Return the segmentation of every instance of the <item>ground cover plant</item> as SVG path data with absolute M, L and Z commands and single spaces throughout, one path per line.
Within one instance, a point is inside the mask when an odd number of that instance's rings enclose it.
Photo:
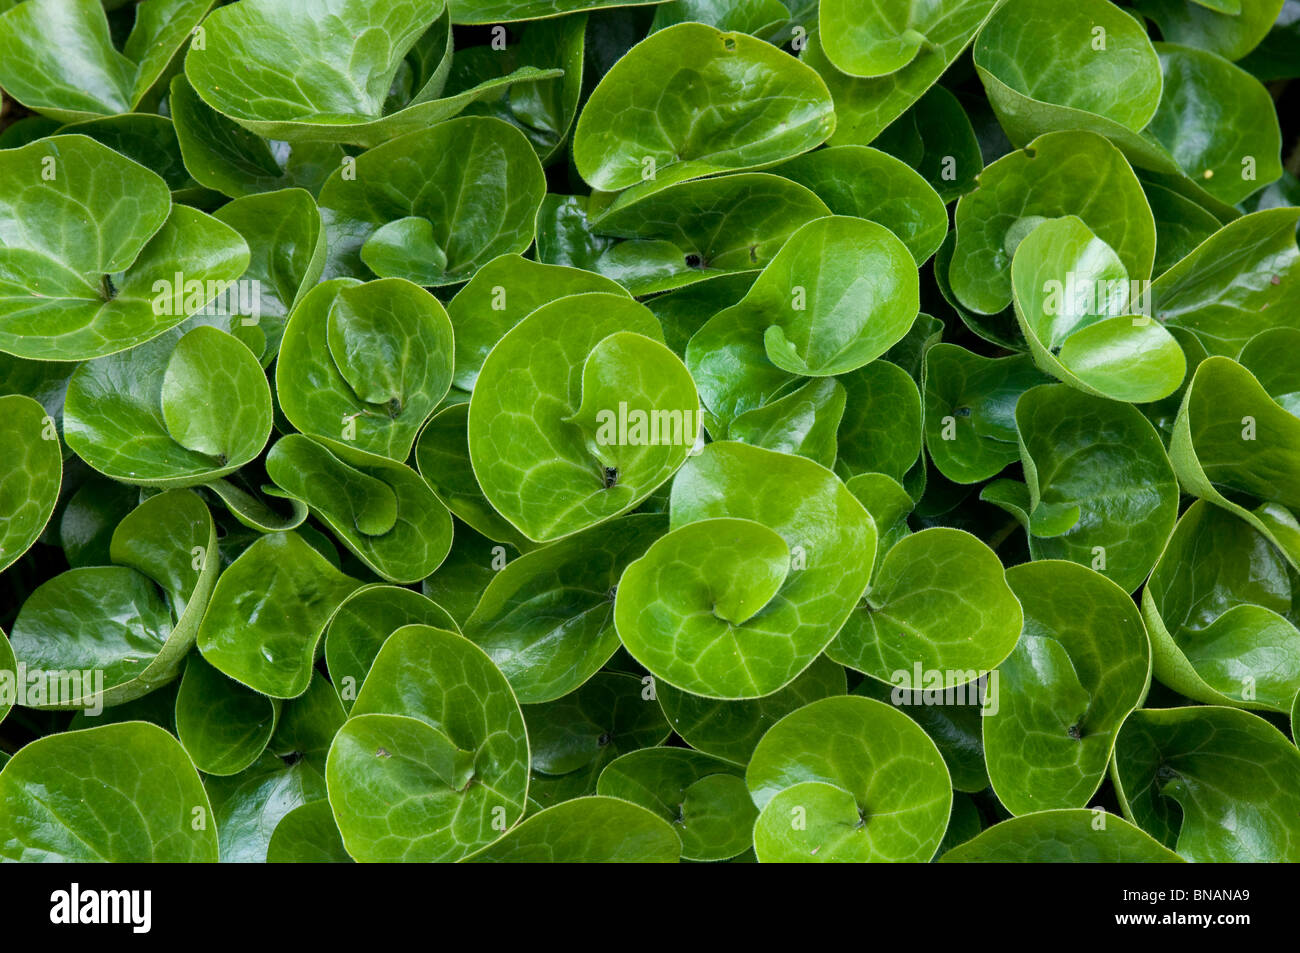
M 7 861 L 960 862 L 1300 861 L 1300 69 L 1300 0 L 234 0 L 0 0 L 0 858 Z

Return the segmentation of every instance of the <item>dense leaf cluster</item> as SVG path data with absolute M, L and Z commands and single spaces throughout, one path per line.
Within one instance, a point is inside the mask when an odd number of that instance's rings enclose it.
M 1299 0 L 104 0 L 0 0 L 0 860 L 145 861 L 1300 861 L 1300 257 Z

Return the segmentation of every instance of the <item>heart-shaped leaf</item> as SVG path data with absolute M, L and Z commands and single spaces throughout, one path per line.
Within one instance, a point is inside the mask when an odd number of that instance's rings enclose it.
M 337 442 L 319 442 L 297 433 L 280 438 L 265 460 L 269 477 L 290 497 L 302 501 L 372 571 L 391 582 L 416 583 L 431 574 L 445 558 L 452 541 L 451 515 L 443 508 L 422 478 L 411 469 L 386 457 L 374 456 Z
M 955 216 L 957 238 L 949 275 L 953 292 L 962 305 L 981 314 L 995 314 L 1012 302 L 1011 262 L 1017 246 L 1045 218 L 1075 215 L 1115 252 L 1131 280 L 1145 280 L 1151 275 L 1156 243 L 1154 220 L 1138 179 L 1120 151 L 1104 138 L 1090 132 L 1050 132 L 989 165 L 981 175 L 979 188 L 959 200 Z
M 1178 508 L 1178 482 L 1158 434 L 1142 414 L 1130 405 L 1094 397 L 1062 385 L 1045 385 L 1026 391 L 1015 407 L 1027 488 L 1015 505 L 1006 506 L 1027 528 L 1031 553 L 1035 559 L 1065 559 L 1092 567 L 1131 593 L 1145 580 L 1172 531 Z
M 1007 659 L 1021 633 L 1023 612 L 1007 582 L 1000 560 L 982 541 L 966 532 L 946 527 L 933 527 L 898 540 L 886 554 L 864 601 L 854 611 L 826 652 L 831 659 L 886 682 L 908 689 L 933 688 L 936 675 L 942 689 L 952 689 L 972 683 Z
M 985 711 L 983 738 L 990 779 L 1000 802 L 1017 816 L 1045 810 L 1085 807 L 1103 780 L 1119 728 L 1146 691 L 1152 656 L 1143 621 L 1131 597 L 1114 583 L 1089 568 L 1065 561 L 1045 560 L 1014 566 L 1007 573 L 1008 582 L 1025 611 L 1025 629 L 1013 652 L 998 668 L 995 710 Z
M 626 649 L 658 678 L 689 693 L 722 699 L 761 698 L 787 685 L 826 648 L 865 589 L 876 550 L 876 529 L 865 509 L 832 473 L 809 460 L 732 442 L 712 443 L 685 467 L 672 486 L 670 531 L 625 570 L 615 599 L 615 623 Z
M 407 625 L 394 632 L 380 649 L 348 721 L 332 743 L 326 772 L 330 802 L 348 852 L 358 860 L 459 860 L 493 841 L 523 814 L 528 782 L 529 747 L 522 714 L 507 681 L 481 650 L 459 635 L 422 625 Z M 376 802 L 387 806 L 376 813 Z
M 72 450 L 95 469 L 118 481 L 145 486 L 182 487 L 210 482 L 232 472 L 258 456 L 272 429 L 271 391 L 256 356 L 241 341 L 213 327 L 199 325 L 188 330 L 172 329 L 144 345 L 82 364 L 70 379 L 64 414 L 65 435 Z
M 689 372 L 664 344 L 656 319 L 644 306 L 624 297 L 592 293 L 566 297 L 537 309 L 505 335 L 487 358 L 469 406 L 469 455 L 477 478 L 490 504 L 528 538 L 540 542 L 553 541 L 628 511 L 674 474 L 695 444 L 698 427 L 698 397 Z
M 340 279 L 319 284 L 304 296 L 286 326 L 276 369 L 276 391 L 287 420 L 306 434 L 355 446 L 359 450 L 400 461 L 407 459 L 420 428 L 448 391 L 451 383 L 454 333 L 444 308 L 431 294 L 403 279 L 383 279 L 361 284 Z
M 943 15 L 932 20 L 923 32 L 926 40 L 906 65 L 887 75 L 868 78 L 851 76 L 836 68 L 823 47 L 823 38 L 816 32 L 805 37 L 801 59 L 820 73 L 832 95 L 837 123 L 832 145 L 849 144 L 868 145 L 888 126 L 929 90 L 965 49 L 997 4 L 999 0 L 959 0 L 949 8 L 944 6 Z M 919 3 L 921 9 L 938 12 L 938 8 Z
M 759 741 L 745 775 L 751 793 L 761 812 L 756 828 L 756 847 L 761 861 L 815 860 L 826 849 L 826 858 L 866 861 L 929 861 L 947 828 L 952 798 L 951 780 L 937 747 L 915 722 L 885 704 L 866 698 L 847 696 L 814 701 L 777 722 Z M 818 788 L 792 789 L 807 782 L 822 782 Z M 832 787 L 848 795 L 847 799 L 824 788 Z
M 16 186 L 0 198 L 0 217 L 13 223 L 0 250 L 0 349 L 19 356 L 47 360 L 87 360 L 132 348 L 181 323 L 241 276 L 249 262 L 248 248 L 236 232 L 211 217 L 185 206 L 172 207 L 168 188 L 162 178 L 86 136 L 54 136 L 17 149 L 0 151 L 0 177 Z M 60 227 L 67 215 L 85 216 L 84 224 L 73 230 Z

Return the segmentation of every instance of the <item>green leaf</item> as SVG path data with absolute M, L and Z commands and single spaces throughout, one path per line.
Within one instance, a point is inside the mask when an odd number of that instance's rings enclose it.
M 778 691 L 758 699 L 726 701 L 688 694 L 662 682 L 655 682 L 656 694 L 673 730 L 694 748 L 739 765 L 747 763 L 756 744 L 771 725 L 795 710 L 813 701 L 826 697 L 846 694 L 845 671 L 822 655 L 786 686 Z
M 841 71 L 854 77 L 878 77 L 894 73 L 915 60 L 922 49 L 932 43 L 928 35 L 935 29 L 948 11 L 907 0 L 824 0 L 819 6 L 819 31 L 827 58 Z
M 942 855 L 941 862 L 950 863 L 1176 863 L 1184 860 L 1144 832 L 1123 819 L 1096 809 L 1046 809 L 1004 821 Z
M 1135 407 L 1081 393 L 1064 385 L 1044 385 L 1027 391 L 1015 407 L 1028 492 L 1022 523 L 1028 527 L 1030 551 L 1034 559 L 1065 559 L 1092 567 L 1131 593 L 1147 578 L 1173 528 L 1178 509 L 1178 483 L 1158 433 Z
M 815 858 L 825 848 L 826 858 L 897 862 L 930 860 L 947 826 L 952 797 L 949 775 L 937 747 L 917 724 L 886 704 L 852 695 L 818 700 L 786 716 L 769 730 L 757 745 L 745 776 L 760 815 L 754 835 L 760 862 Z M 808 782 L 821 782 L 822 787 L 793 789 Z M 830 786 L 847 794 L 848 799 L 824 789 Z
M 1103 0 L 1085 0 L 1063 7 L 1048 0 L 1009 0 L 999 6 L 979 33 L 973 52 L 975 65 L 992 107 L 1012 143 L 1019 146 L 1046 132 L 1084 130 L 1108 137 L 1136 163 L 1176 174 L 1178 167 L 1162 149 L 1141 134 L 1155 115 L 1162 100 L 1163 80 L 1160 61 L 1141 22 L 1129 12 Z
M 349 863 L 353 861 L 345 849 L 328 801 L 321 799 L 298 806 L 282 817 L 272 833 L 267 852 L 267 863 Z
M 1300 752 L 1275 728 L 1255 715 L 1234 708 L 1202 707 L 1139 710 L 1130 716 L 1119 733 L 1112 776 L 1125 816 L 1164 845 L 1192 862 L 1294 862 L 1300 855 Z
M 488 356 L 469 405 L 469 457 L 485 497 L 498 512 L 532 541 L 551 542 L 630 510 L 671 477 L 688 457 L 698 430 L 698 397 L 689 372 L 663 344 L 657 321 L 645 307 L 624 297 L 594 293 L 569 296 L 539 308 L 507 333 Z
M 679 860 L 682 846 L 676 834 L 667 822 L 643 807 L 612 797 L 583 797 L 559 804 L 531 816 L 509 832 L 502 839 L 471 858 L 473 862 L 488 863 L 674 863 Z
M 298 186 L 315 195 L 333 170 L 339 167 L 344 157 L 343 149 L 335 143 L 313 142 L 294 143 L 269 142 L 212 109 L 197 94 L 183 73 L 172 78 L 168 103 L 185 167 L 201 185 L 234 198 Z
M 971 534 L 949 527 L 935 527 L 901 538 L 886 554 L 863 604 L 858 605 L 826 652 L 832 660 L 905 689 L 953 689 L 976 681 L 1006 659 L 1020 637 L 1023 614 L 1019 603 L 1006 581 L 1001 563 L 989 547 Z
M 604 767 L 624 753 L 663 744 L 672 732 L 659 705 L 655 704 L 657 684 L 651 676 L 641 677 L 613 671 L 601 671 L 564 697 L 541 704 L 523 706 L 531 748 L 532 778 L 528 794 L 534 807 L 548 807 L 557 803 L 595 793 L 599 777 Z
M 522 67 L 531 67 L 545 71 L 562 70 L 564 75 L 549 79 L 541 79 L 508 87 L 503 86 L 469 104 L 463 112 L 467 115 L 490 115 L 516 125 L 530 140 L 543 164 L 548 164 L 560 154 L 576 117 L 583 83 L 586 16 L 579 15 L 536 22 L 521 27 L 519 39 L 502 50 L 493 45 L 470 47 L 457 51 L 444 92 L 452 94 L 470 89 L 482 82 L 501 78 Z
M 846 407 L 838 429 L 838 454 L 835 464 L 836 473 L 845 479 L 866 473 L 884 474 L 899 482 L 919 458 L 922 441 L 922 410 L 920 393 L 915 382 L 901 367 L 886 360 L 879 359 L 837 379 L 846 390 Z
M 278 351 L 289 313 L 320 277 L 325 261 L 325 232 L 320 212 L 310 194 L 302 189 L 295 188 L 241 197 L 223 206 L 213 216 L 238 231 L 249 246 L 251 259 L 241 287 L 238 303 L 217 300 L 204 309 L 204 321 L 212 321 L 248 343 L 265 368 Z M 260 349 L 251 345 L 259 336 L 264 343 Z
M 1115 252 L 1074 215 L 1043 221 L 1020 242 L 1013 259 L 1011 270 L 1016 317 L 1038 365 L 1043 371 L 1088 394 L 1142 404 L 1165 398 L 1177 390 L 1186 373 L 1186 359 L 1179 344 L 1165 327 L 1139 311 L 1150 310 L 1151 301 L 1130 278 Z
M 420 473 L 440 502 L 460 519 L 489 538 L 508 543 L 522 551 L 532 548 L 532 544 L 489 504 L 480 487 L 469 459 L 468 440 L 468 400 L 445 407 L 433 416 L 421 432 L 416 444 L 415 460 Z
M 924 384 L 925 405 L 924 422 L 926 447 L 936 468 L 948 479 L 961 484 L 974 484 L 993 477 L 1019 458 L 1015 413 L 1016 404 L 1023 393 L 1047 380 L 1026 354 L 989 359 L 953 344 L 937 343 L 926 352 Z
M 740 768 L 716 757 L 683 748 L 659 747 L 629 752 L 609 764 L 601 773 L 597 787 L 599 795 L 623 799 L 644 807 L 670 823 L 682 842 L 682 859 L 698 861 L 727 860 L 742 853 L 752 845 L 752 831 L 757 812 L 751 799 Z
M 611 192 L 650 182 L 649 188 L 710 174 L 756 168 L 802 153 L 822 143 L 834 129 L 835 119 L 830 94 L 816 72 L 770 44 L 742 33 L 726 33 L 701 23 L 681 23 L 656 32 L 630 50 L 602 78 L 585 105 L 574 132 L 573 157 L 578 172 L 593 189 Z
M 614 602 L 617 632 L 632 656 L 663 681 L 692 694 L 723 699 L 759 698 L 786 686 L 822 652 L 846 620 L 866 586 L 876 549 L 876 529 L 865 509 L 831 472 L 806 459 L 733 442 L 711 443 L 686 466 L 674 482 L 671 499 L 671 530 L 626 569 Z
M 193 818 L 210 818 L 212 810 L 194 767 L 177 741 L 157 726 L 134 721 L 42 737 L 22 748 L 0 772 L 0 856 L 9 861 L 110 862 L 216 862 L 218 847 L 214 824 L 193 825 Z
M 339 279 L 318 285 L 304 295 L 285 328 L 276 369 L 276 391 L 287 420 L 306 434 L 354 446 L 357 450 L 403 462 L 409 455 L 421 427 L 447 393 L 451 383 L 454 345 L 452 325 L 443 306 L 430 293 L 403 279 L 383 279 L 360 284 Z
M 835 466 L 837 450 L 836 433 L 841 424 L 847 395 L 844 386 L 834 378 L 814 378 L 788 394 L 738 416 L 731 423 L 725 432 L 728 439 L 785 453 L 804 456 L 827 468 Z
M 999 800 L 1015 815 L 1086 806 L 1103 781 L 1119 727 L 1145 694 L 1151 666 L 1151 651 L 1142 619 L 1131 597 L 1120 587 L 1087 567 L 1064 561 L 1043 560 L 1012 567 L 1006 577 L 1025 613 L 1025 630 L 1011 655 L 999 666 L 994 696 L 997 708 L 984 711 L 983 734 L 989 776 Z
M 1168 326 L 1189 331 L 1210 354 L 1234 358 L 1243 346 L 1259 332 L 1276 326 L 1300 327 L 1300 260 L 1295 238 L 1300 208 L 1274 208 L 1245 215 L 1217 231 L 1154 282 L 1149 291 L 1157 319 Z
M 1208 5 L 1183 2 L 1179 0 L 1140 0 L 1138 6 L 1142 13 L 1154 20 L 1166 40 L 1206 50 L 1232 60 L 1240 59 L 1257 46 L 1266 35 L 1282 9 L 1283 0 L 1240 0 L 1239 12 L 1212 9 Z
M 185 167 L 176 132 L 171 120 L 162 116 L 142 113 L 124 113 L 119 115 L 99 117 L 65 125 L 57 130 L 60 135 L 85 135 L 97 141 L 161 176 L 172 191 L 173 199 L 199 204 L 204 193 Z
M 919 287 L 914 260 L 896 236 L 881 225 L 851 217 L 823 217 L 799 228 L 762 271 L 742 300 L 706 321 L 687 346 L 687 361 L 709 413 L 725 422 L 767 403 L 797 376 L 831 376 L 856 370 L 876 359 L 905 336 L 919 312 Z
M 1156 46 L 1164 76 L 1164 95 L 1146 134 L 1164 147 L 1186 176 L 1217 200 L 1230 205 L 1242 201 L 1260 186 L 1281 176 L 1281 134 L 1271 98 L 1264 85 L 1248 73 L 1212 52 L 1162 43 Z
M 217 8 L 205 22 L 205 45 L 192 47 L 185 61 L 186 76 L 205 103 L 258 135 L 281 140 L 340 142 L 372 147 L 406 133 L 423 130 L 462 111 L 470 102 L 508 83 L 554 77 L 560 72 L 526 69 L 440 100 L 446 70 L 436 68 L 413 71 L 403 96 L 399 72 L 412 69 L 408 56 L 425 65 L 450 45 L 449 26 L 440 0 L 403 0 L 380 9 L 359 0 L 335 0 L 323 27 L 317 9 L 299 0 L 241 0 L 238 4 Z
M 1300 687 L 1300 634 L 1291 615 L 1295 596 L 1293 578 L 1281 553 L 1251 525 L 1224 509 L 1197 500 L 1182 516 L 1143 592 L 1142 609 L 1152 638 L 1156 676 L 1165 684 L 1191 698 L 1211 704 L 1289 712 Z
M 628 516 L 581 532 L 513 560 L 493 576 L 478 605 L 465 623 L 465 636 L 482 648 L 501 670 L 524 705 L 552 701 L 575 690 L 607 662 L 621 644 L 614 625 L 614 595 L 625 567 L 667 530 L 667 519 L 658 513 Z
M 394 632 L 381 648 L 347 721 L 332 744 L 326 771 L 331 806 L 350 855 L 361 861 L 460 859 L 494 841 L 523 814 L 528 783 L 529 745 L 522 714 L 507 681 L 481 650 L 459 635 L 422 625 L 407 625 Z
M 65 435 L 70 448 L 95 469 L 118 481 L 144 486 L 183 487 L 210 482 L 232 472 L 255 458 L 263 449 L 272 427 L 271 393 L 258 359 L 241 341 L 209 325 L 189 329 L 173 329 L 143 345 L 82 364 L 70 379 L 64 415 Z
M 472 392 L 487 355 L 506 333 L 537 308 L 570 295 L 597 292 L 626 295 L 622 287 L 610 279 L 574 268 L 538 263 L 516 254 L 505 254 L 485 263 L 448 303 L 447 312 L 455 332 L 454 386 Z
M 261 693 L 276 698 L 294 698 L 307 690 L 320 637 L 334 611 L 360 583 L 338 571 L 295 531 L 262 535 L 222 573 L 198 633 L 197 645 L 205 660 L 228 676 Z
M 134 26 L 118 51 L 103 5 L 95 0 L 27 0 L 0 14 L 0 86 L 33 111 L 67 122 L 136 110 L 212 6 L 212 0 L 146 0 L 136 7 Z
M 1086 131 L 1050 132 L 989 165 L 980 176 L 980 187 L 959 200 L 954 218 L 957 236 L 949 277 L 959 303 L 973 311 L 993 315 L 1012 301 L 1011 262 L 1018 243 L 1044 219 L 1073 214 L 1114 250 L 1132 280 L 1143 280 L 1151 276 L 1156 240 L 1154 220 L 1138 179 L 1120 151 L 1103 137 Z
M 13 223 L 0 250 L 0 351 L 42 360 L 87 360 L 135 347 L 173 327 L 198 310 L 243 273 L 249 262 L 248 248 L 236 232 L 211 217 L 185 206 L 172 207 L 168 188 L 162 178 L 86 136 L 54 136 L 20 148 L 0 152 L 0 177 L 16 185 L 0 199 L 0 217 Z M 85 223 L 74 229 L 63 227 L 70 215 Z
M 946 204 L 974 189 L 984 165 L 979 143 L 969 117 L 955 95 L 942 86 L 934 86 L 908 110 L 881 133 L 875 141 L 876 147 L 902 160 L 918 172 Z
M 938 248 L 947 232 L 948 222 L 944 203 L 930 183 L 905 163 L 884 152 L 869 147 L 848 145 L 818 150 L 779 165 L 776 172 L 809 188 L 825 201 L 833 214 L 867 219 L 887 227 L 907 246 L 917 263 L 924 263 Z
M 207 508 L 193 492 L 172 491 L 148 498 L 123 519 L 113 534 L 109 554 L 113 565 L 72 569 L 53 577 L 36 589 L 21 607 L 10 636 L 16 658 L 30 671 L 43 671 L 47 697 L 37 703 L 29 693 L 28 707 L 99 709 L 137 699 L 173 679 L 179 673 L 207 606 L 218 572 L 217 533 Z
M 450 548 L 453 531 L 450 514 L 442 507 L 427 484 L 414 470 L 385 457 L 370 455 L 342 443 L 317 441 L 296 433 L 280 438 L 266 458 L 267 475 L 290 497 L 302 501 L 369 569 L 390 582 L 415 583 L 437 570 Z
M 1296 515 L 1300 510 L 1300 421 L 1277 403 L 1250 372 L 1234 361 L 1216 356 L 1202 361 L 1186 390 L 1170 442 L 1170 459 L 1185 491 L 1226 509 L 1247 521 L 1280 548 L 1292 565 L 1300 568 L 1300 530 Z
M 334 172 L 321 189 L 319 202 L 327 223 L 330 250 L 325 276 L 404 278 L 425 286 L 447 286 L 470 278 L 480 264 L 505 253 L 522 253 L 533 242 L 536 214 L 545 191 L 545 176 L 529 141 L 512 125 L 491 117 L 464 117 L 411 133 L 367 151 Z M 419 260 L 393 241 L 413 228 L 412 218 L 420 222 L 418 234 L 435 260 Z
M 62 454 L 54 421 L 37 401 L 22 395 L 0 396 L 0 445 L 6 448 L 4 463 L 0 465 L 0 514 L 4 515 L 0 529 L 0 572 L 21 557 L 43 533 L 57 502 L 62 481 Z
M 638 190 L 632 199 L 617 200 L 594 221 L 595 210 L 585 206 L 586 198 L 569 196 L 568 205 L 551 209 L 552 216 L 563 212 L 566 235 L 547 235 L 547 206 L 539 217 L 538 260 L 583 268 L 610 277 L 638 296 L 666 291 L 719 275 L 762 269 L 801 225 L 829 214 L 827 207 L 812 191 L 780 176 L 763 173 L 742 173 L 677 183 L 644 195 Z M 573 247 L 561 249 L 559 239 Z
M 229 777 L 209 776 L 205 781 L 219 838 L 220 858 L 223 863 L 261 863 L 266 861 L 273 834 L 282 819 L 297 808 L 325 797 L 324 752 L 314 753 L 312 757 L 285 760 L 267 751 L 249 769 Z
M 940 77 L 965 49 L 999 0 L 959 0 L 925 31 L 927 41 L 908 64 L 888 75 L 872 78 L 861 78 L 848 75 L 837 69 L 828 58 L 818 34 L 809 34 L 800 59 L 820 73 L 833 97 L 837 123 L 832 145 L 850 144 L 867 145 L 934 85 Z
M 615 7 L 629 7 L 642 6 L 660 2 L 660 0 L 448 0 L 452 21 L 456 24 L 491 24 L 556 17 L 573 13 Z
M 456 632 L 459 628 L 448 612 L 426 597 L 409 589 L 391 585 L 370 585 L 355 590 L 339 607 L 330 620 L 325 633 L 324 656 L 331 680 L 338 687 L 343 708 L 350 710 L 379 650 L 392 633 L 406 625 L 418 624 Z
M 280 709 L 276 702 L 226 677 L 194 653 L 188 659 L 177 697 L 175 719 L 177 736 L 197 768 L 206 774 L 233 775 L 249 767 L 262 754 L 274 733 Z

